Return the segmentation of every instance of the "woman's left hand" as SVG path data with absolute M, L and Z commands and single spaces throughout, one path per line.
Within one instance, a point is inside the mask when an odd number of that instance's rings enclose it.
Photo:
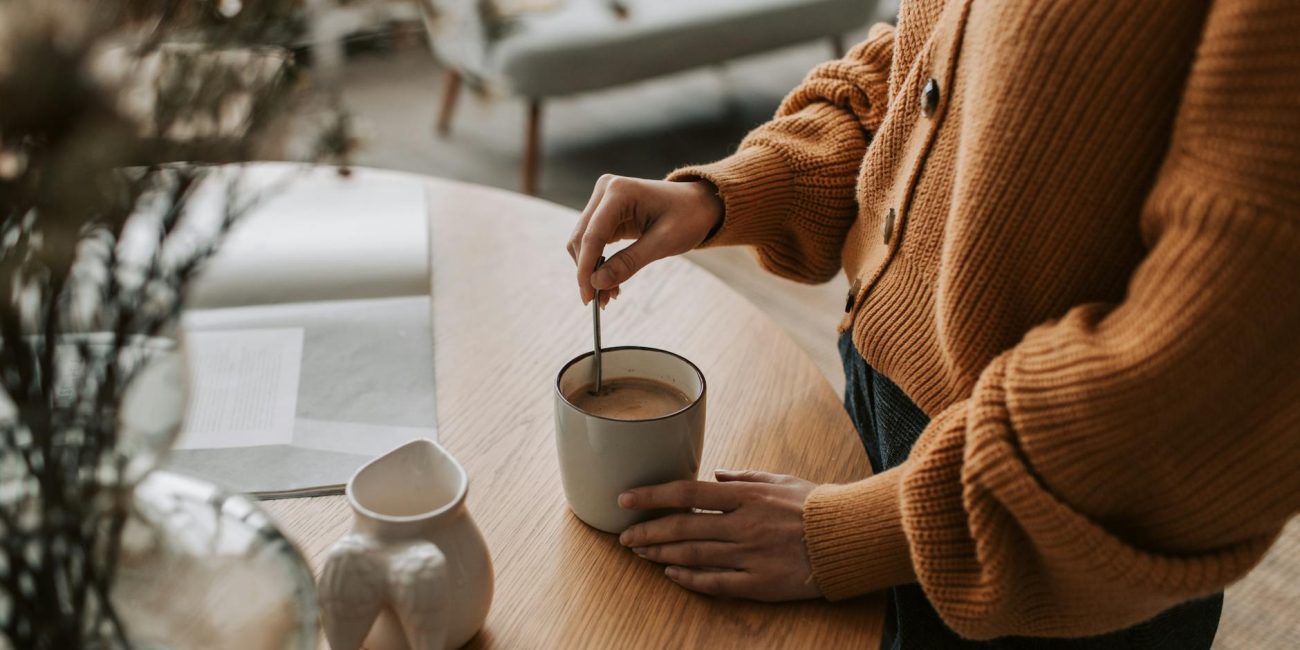
M 675 513 L 628 528 L 620 537 L 620 542 L 645 559 L 668 565 L 665 572 L 671 580 L 690 590 L 713 595 L 775 602 L 816 598 L 822 596 L 813 580 L 811 565 L 804 540 L 803 504 L 817 484 L 796 477 L 753 471 L 716 471 L 717 482 L 681 481 L 633 489 L 619 496 L 619 506 L 631 510 L 692 509 L 711 511 Z

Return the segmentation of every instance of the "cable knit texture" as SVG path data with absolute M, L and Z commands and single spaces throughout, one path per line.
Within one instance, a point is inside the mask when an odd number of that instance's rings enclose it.
M 824 281 L 843 267 L 856 287 L 845 321 L 859 351 L 934 418 L 903 466 L 856 484 L 818 488 L 804 507 L 806 538 L 819 588 L 834 600 L 917 579 L 948 625 L 967 638 L 986 639 L 1004 635 L 1083 636 L 1127 627 L 1183 601 L 1215 592 L 1247 573 L 1300 505 L 1300 37 L 1300 4 L 1292 0 L 1094 0 L 1087 2 L 905 0 L 897 29 L 881 25 L 843 60 L 821 65 L 729 159 L 675 171 L 670 180 L 706 179 L 717 186 L 725 207 L 724 224 L 705 245 L 750 244 L 768 270 L 804 282 Z

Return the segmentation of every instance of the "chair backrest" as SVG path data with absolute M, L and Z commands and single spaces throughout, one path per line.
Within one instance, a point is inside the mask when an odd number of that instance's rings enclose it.
M 433 54 L 443 63 L 453 67 L 464 73 L 474 75 L 485 70 L 488 50 L 498 28 L 494 0 L 417 0 Z
M 572 7 L 571 0 L 415 0 L 420 8 L 432 50 L 438 60 L 472 76 L 487 72 L 487 60 L 494 44 L 508 33 L 525 25 L 527 15 L 537 13 L 554 13 Z M 602 8 L 619 16 L 625 15 L 626 0 L 582 0 L 576 10 L 585 11 Z

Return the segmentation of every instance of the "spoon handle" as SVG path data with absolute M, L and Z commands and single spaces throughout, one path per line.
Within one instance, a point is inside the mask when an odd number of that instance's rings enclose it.
M 592 302 L 592 309 L 594 344 L 593 361 L 594 391 L 597 395 L 602 390 L 602 350 L 601 341 L 600 304 L 601 294 L 600 290 L 596 288 Z M 605 256 L 598 259 L 595 269 L 599 269 L 605 261 Z

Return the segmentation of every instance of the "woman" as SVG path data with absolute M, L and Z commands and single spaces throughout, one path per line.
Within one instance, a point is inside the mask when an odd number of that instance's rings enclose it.
M 1300 116 L 1300 4 L 1291 0 L 1152 1 L 922 0 L 903 3 L 897 29 L 880 25 L 844 59 L 822 65 L 725 161 L 677 170 L 664 181 L 601 178 L 569 244 L 584 302 L 599 288 L 612 295 L 645 264 L 701 246 L 751 245 L 766 269 L 794 280 L 821 283 L 843 268 L 852 285 L 841 327 L 849 407 L 877 474 L 854 485 L 825 485 L 757 472 L 721 472 L 715 482 L 683 482 L 636 489 L 619 497 L 626 508 L 695 507 L 713 513 L 676 514 L 631 528 L 620 539 L 685 588 L 716 595 L 766 600 L 841 599 L 888 588 L 892 597 L 885 647 L 940 649 L 996 638 L 1000 646 L 1206 648 L 1215 634 L 1224 587 L 1251 569 L 1300 504 Z M 621 238 L 636 241 L 596 270 L 604 245 Z

